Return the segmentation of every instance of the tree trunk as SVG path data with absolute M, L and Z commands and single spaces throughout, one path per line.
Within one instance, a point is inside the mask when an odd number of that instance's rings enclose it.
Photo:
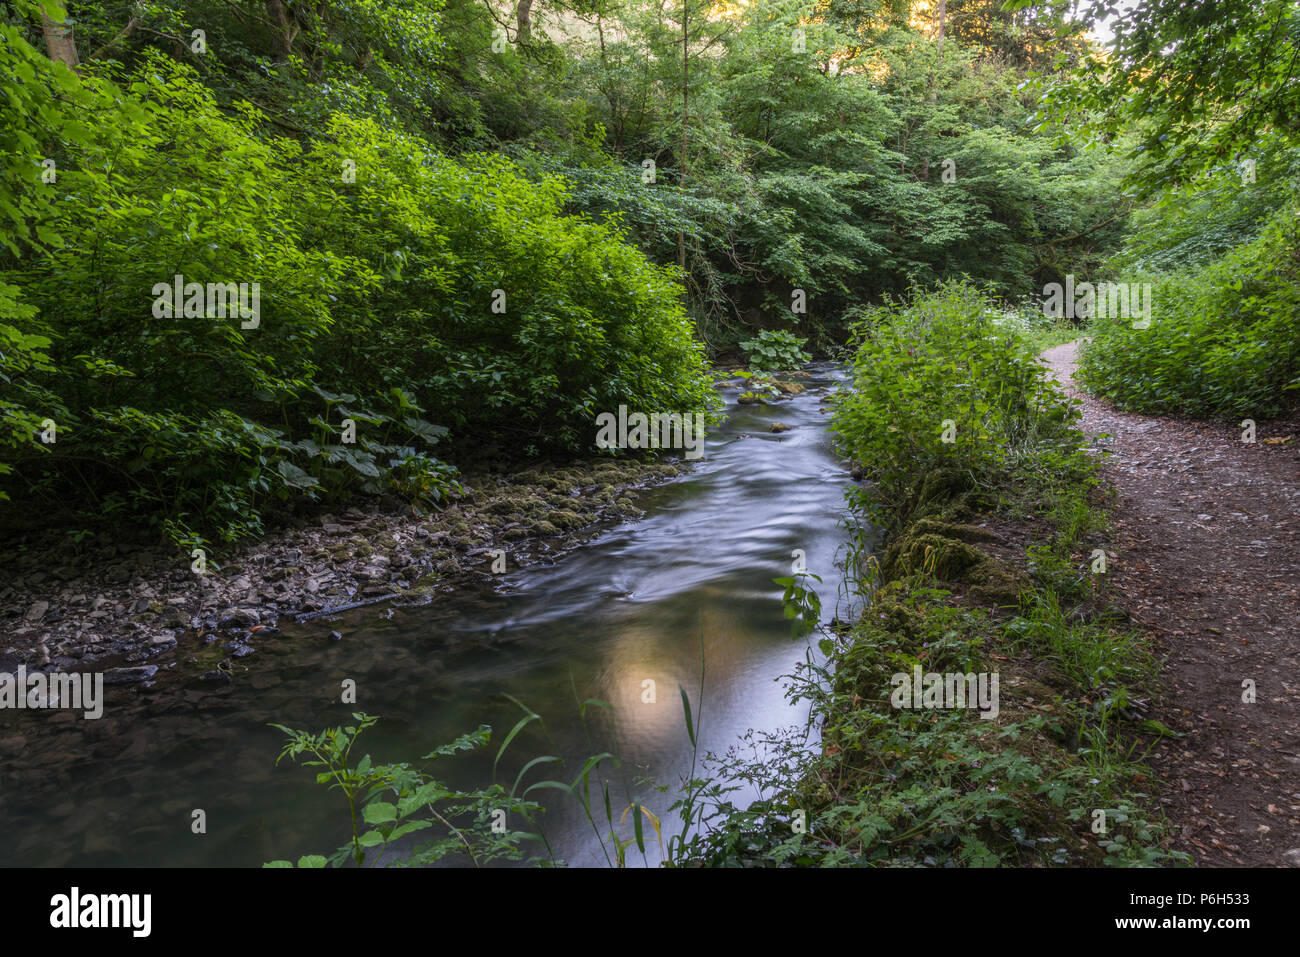
M 518 40 L 522 42 L 528 40 L 531 35 L 531 7 L 534 0 L 518 0 L 516 8 L 518 35 Z
M 51 17 L 43 6 L 41 12 L 42 28 L 49 55 L 51 59 L 65 64 L 75 70 L 79 65 L 79 59 L 73 35 L 73 28 L 66 24 L 66 8 L 62 0 L 55 0 L 47 5 L 55 10 Z
M 940 60 L 943 48 L 946 14 L 946 0 L 938 0 L 937 50 Z M 930 78 L 930 104 L 933 109 L 937 104 L 937 90 L 933 72 Z M 928 153 L 922 164 L 921 177 L 923 181 L 929 179 L 930 163 Z
M 275 42 L 279 56 L 283 59 L 287 59 L 292 53 L 294 41 L 301 29 L 286 9 L 283 0 L 266 0 L 266 8 L 271 21 L 276 25 Z

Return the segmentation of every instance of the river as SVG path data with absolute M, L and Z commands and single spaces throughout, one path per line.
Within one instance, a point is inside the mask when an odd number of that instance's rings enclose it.
M 545 753 L 564 757 L 565 768 L 544 764 L 525 780 L 574 777 L 587 754 L 614 751 L 622 764 L 605 764 L 616 812 L 636 798 L 664 820 L 675 793 L 661 794 L 639 779 L 673 785 L 693 767 L 678 685 L 687 689 L 698 721 L 700 753 L 732 746 L 746 730 L 805 725 L 808 710 L 787 703 L 783 680 L 808 651 L 807 639 L 792 639 L 773 578 L 790 575 L 794 550 L 802 550 L 809 571 L 822 576 L 823 618 L 840 611 L 847 475 L 826 434 L 825 396 L 844 381 L 835 366 L 812 365 L 804 393 L 774 405 L 736 405 L 737 389 L 728 390 L 730 416 L 707 435 L 704 455 L 690 472 L 639 497 L 644 518 L 596 528 L 589 541 L 549 566 L 536 565 L 501 575 L 494 588 L 468 588 L 421 607 L 359 609 L 328 620 L 290 626 L 243 662 L 250 669 L 226 685 L 199 684 L 182 663 L 149 690 L 109 688 L 105 717 L 93 722 L 67 711 L 0 711 L 0 865 L 256 866 L 269 859 L 330 852 L 348 837 L 346 806 L 341 795 L 315 783 L 313 771 L 275 760 L 284 736 L 269 723 L 312 729 L 348 722 L 352 710 L 382 717 L 358 747 L 380 761 L 412 760 L 482 723 L 495 728 L 489 750 L 447 762 L 446 779 L 459 787 L 487 783 L 498 743 L 524 713 L 509 695 L 544 717 L 513 741 L 496 774 L 509 787 L 524 761 Z M 606 852 L 576 803 L 555 791 L 538 791 L 546 835 L 557 856 L 574 866 L 606 865 Z M 609 703 L 579 720 L 578 703 L 591 697 Z M 356 682 L 356 705 L 339 703 L 344 680 Z M 193 833 L 194 810 L 203 811 L 207 833 Z M 774 421 L 791 426 L 785 433 L 768 431 Z

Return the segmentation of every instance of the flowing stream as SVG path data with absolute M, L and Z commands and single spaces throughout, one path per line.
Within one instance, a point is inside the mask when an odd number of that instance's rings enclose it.
M 256 866 L 267 860 L 330 852 L 349 836 L 346 805 L 340 794 L 315 783 L 313 771 L 275 760 L 284 737 L 270 723 L 314 730 L 348 722 L 352 710 L 382 717 L 357 746 L 378 761 L 411 761 L 483 723 L 495 729 L 489 749 L 448 761 L 440 779 L 465 788 L 491 781 L 497 746 L 524 713 L 511 696 L 542 716 L 512 742 L 495 775 L 508 789 L 526 760 L 545 754 L 562 756 L 565 765 L 541 764 L 525 780 L 573 779 L 587 755 L 609 750 L 622 760 L 602 766 L 612 789 L 615 820 L 634 797 L 665 821 L 665 839 L 673 830 L 666 811 L 693 762 L 678 686 L 686 688 L 700 726 L 699 751 L 726 751 L 748 728 L 764 731 L 806 723 L 808 709 L 787 703 L 781 681 L 809 651 L 807 639 L 792 639 L 774 578 L 790 575 L 793 550 L 803 550 L 808 570 L 822 576 L 823 617 L 835 614 L 842 576 L 845 468 L 832 451 L 821 407 L 844 374 L 830 365 L 813 365 L 803 394 L 774 405 L 735 405 L 736 388 L 726 392 L 732 414 L 709 435 L 694 470 L 639 497 L 644 518 L 597 529 L 591 540 L 551 565 L 535 565 L 501 575 L 495 589 L 468 588 L 421 607 L 359 609 L 325 621 L 285 626 L 280 638 L 260 644 L 246 671 L 227 685 L 198 684 L 173 673 L 146 691 L 109 687 L 104 717 L 93 722 L 67 711 L 0 711 L 0 865 Z M 554 790 L 531 794 L 548 807 L 541 820 L 556 855 L 574 866 L 606 864 L 605 850 L 576 802 Z M 339 704 L 343 680 L 356 681 L 357 704 Z M 196 808 L 205 812 L 207 833 L 194 834 L 191 825 Z M 606 702 L 610 708 L 589 707 L 581 721 L 578 704 L 588 698 Z M 640 781 L 647 777 L 670 788 L 665 794 Z M 773 421 L 791 426 L 788 432 L 770 433 Z

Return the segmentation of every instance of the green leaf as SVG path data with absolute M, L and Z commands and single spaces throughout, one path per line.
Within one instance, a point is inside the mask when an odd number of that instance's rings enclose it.
M 396 820 L 398 815 L 396 806 L 386 802 L 373 802 L 363 807 L 363 817 L 369 824 L 380 824 Z
M 535 766 L 545 763 L 562 763 L 560 758 L 553 756 L 540 756 L 528 762 L 520 771 L 513 785 L 509 794 L 510 798 L 513 799 L 520 783 L 529 771 Z
M 632 807 L 632 811 L 634 823 L 634 831 L 635 841 L 639 852 L 644 854 L 645 849 L 641 813 L 641 806 L 635 802 Z
M 318 480 L 291 462 L 281 459 L 277 464 L 277 471 L 282 477 L 287 485 L 294 488 L 303 489 L 316 487 L 320 484 Z
M 526 726 L 534 721 L 540 721 L 540 716 L 530 712 L 516 724 L 503 740 L 502 744 L 498 751 L 493 763 L 493 776 L 495 777 L 496 769 L 500 759 L 510 743 Z
M 696 746 L 696 741 L 695 732 L 692 721 L 692 712 L 688 696 L 683 686 L 679 683 L 679 690 L 682 701 L 688 734 L 692 746 Z

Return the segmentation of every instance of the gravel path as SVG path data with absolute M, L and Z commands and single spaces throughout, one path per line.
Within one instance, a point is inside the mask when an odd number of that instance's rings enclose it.
M 1078 343 L 1070 343 L 1045 351 L 1041 357 L 1070 394 L 1082 402 L 1082 428 L 1110 453 L 1103 473 L 1118 495 L 1112 511 L 1115 560 L 1108 582 L 1112 600 L 1153 633 L 1163 660 L 1163 689 L 1151 715 L 1186 736 L 1159 739 L 1149 758 L 1155 771 L 1173 787 L 1161 798 L 1176 828 L 1175 847 L 1193 854 L 1200 866 L 1300 866 L 1300 449 L 1300 424 L 1294 419 L 1258 423 L 1255 444 L 1243 442 L 1242 429 L 1232 422 L 1215 423 L 1123 413 L 1080 392 L 1072 383 Z M 1248 683 L 1253 681 L 1254 703 L 1246 702 Z

